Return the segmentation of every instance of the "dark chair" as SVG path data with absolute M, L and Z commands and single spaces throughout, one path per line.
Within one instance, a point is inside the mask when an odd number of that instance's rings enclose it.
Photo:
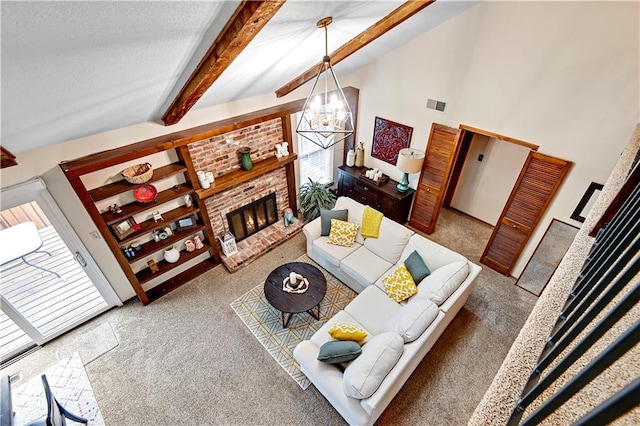
M 69 419 L 75 422 L 87 424 L 88 420 L 75 415 L 66 410 L 55 398 L 50 389 L 46 376 L 44 373 L 41 377 L 43 382 L 48 409 L 46 418 L 43 418 L 29 424 L 29 426 L 38 426 L 42 425 L 51 426 L 62 426 L 66 425 L 66 419 Z
M 5 376 L 0 377 L 0 395 L 1 399 L 0 412 L 0 426 L 14 426 L 13 418 L 14 414 L 12 409 L 11 390 L 9 376 L 3 375 Z

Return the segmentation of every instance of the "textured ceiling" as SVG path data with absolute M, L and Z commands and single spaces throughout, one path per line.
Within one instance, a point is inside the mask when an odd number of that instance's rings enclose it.
M 171 1 L 99 1 L 57 1 L 23 2 L 1 1 L 1 144 L 15 154 L 89 135 L 148 121 L 158 120 L 234 11 L 240 1 Z M 201 108 L 274 91 L 322 58 L 324 46 L 324 33 L 314 25 L 323 16 L 333 16 L 334 20 L 329 29 L 329 51 L 334 50 L 399 6 L 401 1 L 316 1 L 289 0 L 193 108 Z M 336 66 L 339 76 L 354 71 L 477 3 L 440 0 Z

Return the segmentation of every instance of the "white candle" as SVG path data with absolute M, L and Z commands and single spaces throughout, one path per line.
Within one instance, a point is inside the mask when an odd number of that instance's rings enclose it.
M 297 274 L 294 272 L 290 272 L 289 278 L 290 282 L 291 285 L 295 285 L 297 281 Z

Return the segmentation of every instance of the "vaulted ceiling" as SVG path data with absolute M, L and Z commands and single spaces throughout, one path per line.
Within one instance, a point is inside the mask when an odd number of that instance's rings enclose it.
M 241 3 L 237 1 L 3 1 L 1 5 L 1 145 L 15 154 L 101 132 L 149 121 L 159 121 Z M 319 61 L 324 53 L 324 32 L 316 27 L 316 22 L 324 16 L 333 16 L 333 22 L 329 28 L 329 51 L 333 52 L 400 6 L 403 1 L 321 1 L 287 0 L 197 102 L 193 108 L 202 108 L 275 91 Z M 476 2 L 439 0 L 334 66 L 338 76 L 353 72 L 445 21 L 473 6 Z

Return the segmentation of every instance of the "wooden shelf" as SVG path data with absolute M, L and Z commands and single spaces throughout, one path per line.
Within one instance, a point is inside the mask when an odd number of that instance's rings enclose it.
M 155 200 L 148 203 L 133 202 L 122 206 L 121 205 L 122 213 L 116 214 L 110 212 L 106 212 L 101 214 L 107 225 L 118 223 L 126 219 L 146 210 L 156 209 L 160 205 L 167 202 L 181 197 L 194 191 L 190 186 L 182 184 L 179 189 L 175 190 L 172 188 L 159 192 Z
M 159 269 L 155 274 L 151 269 L 147 267 L 143 269 L 135 274 L 138 280 L 141 285 L 167 272 L 209 250 L 212 247 L 206 243 L 203 248 L 192 252 L 180 251 L 180 257 L 176 263 L 170 263 L 163 260 L 156 263 Z
M 151 302 L 152 301 L 156 300 L 166 294 L 178 288 L 182 285 L 199 276 L 217 265 L 212 257 L 199 263 L 179 274 L 156 286 L 148 290 L 146 293 Z
M 138 185 L 130 183 L 123 179 L 88 191 L 93 201 L 100 201 L 109 198 L 113 196 L 133 190 Z M 187 170 L 186 166 L 178 163 L 173 163 L 153 170 L 153 177 L 147 182 L 147 184 L 164 179 L 168 177 L 182 173 Z
M 130 264 L 138 261 L 147 256 L 176 243 L 204 229 L 204 225 L 200 225 L 191 229 L 180 231 L 173 230 L 173 235 L 163 240 L 157 242 L 154 240 L 149 241 L 141 245 L 141 250 L 136 252 L 135 256 L 127 259 Z
M 198 212 L 200 208 L 194 207 L 189 208 L 182 206 L 164 213 L 163 214 L 163 220 L 155 222 L 153 219 L 149 219 L 143 222 L 139 223 L 140 227 L 140 231 L 137 231 L 118 242 L 120 247 L 124 247 L 128 245 L 134 240 L 147 233 L 163 228 L 180 219 L 191 215 Z
M 274 156 L 268 158 L 254 163 L 252 170 L 246 171 L 241 169 L 233 171 L 222 176 L 216 177 L 210 188 L 196 190 L 198 197 L 203 199 L 219 193 L 245 182 L 291 163 L 298 158 L 295 153 L 291 153 L 286 157 L 278 158 Z

